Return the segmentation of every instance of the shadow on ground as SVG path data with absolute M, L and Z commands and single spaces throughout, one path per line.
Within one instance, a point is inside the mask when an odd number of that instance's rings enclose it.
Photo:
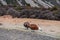
M 0 28 L 0 40 L 60 40 L 59 38 L 55 38 L 47 36 L 36 34 L 33 32 L 26 32 L 13 29 L 14 30 L 9 30 Z

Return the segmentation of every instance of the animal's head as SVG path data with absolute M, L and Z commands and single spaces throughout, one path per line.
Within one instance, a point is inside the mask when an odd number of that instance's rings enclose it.
M 24 26 L 25 25 L 29 26 L 31 24 L 28 22 L 24 22 Z

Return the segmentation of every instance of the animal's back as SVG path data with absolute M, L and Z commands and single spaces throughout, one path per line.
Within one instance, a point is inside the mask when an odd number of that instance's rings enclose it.
M 31 30 L 38 30 L 39 29 L 37 25 L 35 24 L 31 24 L 30 26 Z

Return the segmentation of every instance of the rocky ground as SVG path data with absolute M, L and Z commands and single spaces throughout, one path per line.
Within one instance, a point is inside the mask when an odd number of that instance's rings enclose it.
M 0 40 L 60 40 L 60 39 L 47 36 L 41 35 L 42 34 L 38 35 L 40 34 L 35 34 L 35 31 L 34 33 L 32 32 L 27 32 L 16 30 L 10 30 L 4 29 L 0 29 Z
M 36 19 L 32 19 L 28 18 L 30 19 L 26 18 L 12 18 L 11 16 L 7 15 L 3 16 L 1 16 L 0 19 L 0 29 L 1 27 L 0 32 L 0 39 L 3 40 L 60 40 L 59 37 L 60 39 L 60 21 L 56 21 L 48 20 Z M 25 23 L 27 21 L 31 23 L 37 24 L 38 26 L 42 28 L 42 31 L 39 31 L 31 32 L 31 30 L 25 30 L 24 26 L 23 25 L 24 21 Z

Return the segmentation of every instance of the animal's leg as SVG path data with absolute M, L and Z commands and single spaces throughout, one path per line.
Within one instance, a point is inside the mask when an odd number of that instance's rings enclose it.
M 31 32 L 36 32 L 33 30 L 31 30 Z
M 31 30 L 31 32 L 35 32 L 35 30 Z
M 25 29 L 26 30 L 28 30 L 27 26 Z
M 28 31 L 28 26 L 27 29 Z

